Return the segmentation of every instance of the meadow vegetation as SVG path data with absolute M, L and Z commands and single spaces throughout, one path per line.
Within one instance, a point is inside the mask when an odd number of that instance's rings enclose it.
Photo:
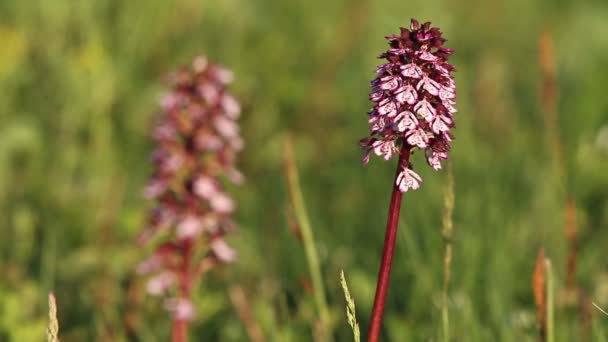
M 60 341 L 167 341 L 172 328 L 161 299 L 146 295 L 145 279 L 135 273 L 136 265 L 151 252 L 135 243 L 151 204 L 141 194 L 153 168 L 149 158 L 154 145 L 150 136 L 166 74 L 201 53 L 235 72 L 231 92 L 242 103 L 241 130 L 245 145 L 236 165 L 246 177 L 244 185 L 227 187 L 238 205 L 235 217 L 239 229 L 225 238 L 238 251 L 239 261 L 206 273 L 193 299 L 198 314 L 189 331 L 193 341 L 247 341 L 254 334 L 265 341 L 312 341 L 324 329 L 336 341 L 353 341 L 353 334 L 346 318 L 340 271 L 344 269 L 364 338 L 369 322 L 395 165 L 379 159 L 362 168 L 358 139 L 368 133 L 369 82 L 387 44 L 383 37 L 397 32 L 414 17 L 441 27 L 455 53 L 449 61 L 457 67 L 458 114 L 451 158 L 454 182 L 449 293 L 444 302 L 444 196 L 449 176 L 426 167 L 416 169 L 425 180 L 422 188 L 404 197 L 382 338 L 387 341 L 438 341 L 443 334 L 442 303 L 448 302 L 450 336 L 453 341 L 535 341 L 538 333 L 532 276 L 540 246 L 551 261 L 556 341 L 604 341 L 608 336 L 608 318 L 591 305 L 608 308 L 608 90 L 608 6 L 606 1 L 359 0 L 309 1 L 252 0 L 0 1 L 0 341 L 38 341 L 46 336 L 48 292 L 56 294 Z M 306 215 L 316 247 L 317 271 L 310 266 L 302 236 L 301 215 L 292 206 L 284 167 L 286 134 L 290 134 Z M 413 161 L 423 165 L 423 155 L 416 153 Z M 320 281 L 325 296 L 314 295 Z

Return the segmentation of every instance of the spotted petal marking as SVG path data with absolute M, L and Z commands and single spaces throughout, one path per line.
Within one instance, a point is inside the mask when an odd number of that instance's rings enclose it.
M 430 149 L 425 150 L 425 151 L 427 159 L 427 163 L 434 169 L 436 170 L 436 171 L 441 169 L 442 168 L 441 164 L 441 160 L 446 160 L 447 158 L 447 153 L 443 152 L 435 152 Z
M 392 90 L 396 89 L 399 85 L 399 82 L 397 77 L 391 76 L 386 76 L 382 78 L 381 79 L 380 88 L 386 90 Z
M 440 116 L 437 116 L 433 122 L 432 127 L 432 131 L 437 134 L 448 131 L 449 129 L 448 125 L 446 123 L 443 119 L 443 116 L 439 115 Z
M 396 184 L 401 192 L 406 192 L 410 189 L 417 190 L 420 186 L 421 181 L 422 183 L 422 178 L 412 170 L 407 168 L 400 172 L 396 180 Z
M 433 155 L 429 158 L 427 158 L 427 161 L 430 166 L 435 170 L 437 171 L 442 169 L 442 166 L 440 160 Z
M 412 146 L 416 146 L 422 149 L 428 146 L 428 138 L 424 131 L 425 130 L 423 130 L 419 128 L 408 132 L 407 142 Z
M 390 117 L 391 117 L 397 114 L 397 110 L 396 105 L 393 101 L 387 98 L 380 102 L 378 109 L 378 113 L 381 115 L 386 115 Z
M 396 150 L 396 148 L 393 141 L 386 141 L 378 140 L 373 143 L 372 146 L 376 155 L 381 156 L 386 160 L 389 160 L 392 156 L 393 154 Z
M 386 126 L 386 121 L 384 117 L 379 117 L 373 124 L 371 128 L 372 131 L 377 132 L 384 130 L 384 129 Z
M 423 60 L 430 61 L 435 61 L 439 58 L 437 57 L 428 51 L 426 50 L 422 50 L 424 51 L 421 51 L 419 58 Z
M 388 70 L 389 70 L 392 68 L 393 64 L 391 63 L 384 63 L 386 64 L 379 65 L 376 70 L 377 75 L 378 74 L 382 74 Z
M 430 103 L 424 99 L 416 104 L 413 110 L 428 122 L 431 123 L 433 119 L 436 114 L 436 111 Z
M 403 49 L 392 48 L 387 51 L 391 54 L 398 55 L 404 54 L 406 51 L 407 50 Z
M 401 74 L 404 76 L 418 79 L 422 77 L 423 73 L 420 67 L 413 63 L 412 63 L 401 66 L 402 70 Z
M 442 101 L 447 99 L 451 99 L 455 98 L 455 94 L 453 90 L 453 88 L 450 88 L 442 86 L 439 91 L 439 96 Z
M 379 102 L 384 97 L 384 93 L 382 90 L 378 90 L 371 93 L 369 99 L 374 102 Z
M 451 77 L 449 75 L 449 71 L 447 69 L 440 65 L 435 65 L 435 69 L 437 70 L 443 75 L 447 77 Z
M 448 111 L 448 112 L 452 114 L 457 112 L 457 111 L 453 105 L 452 106 L 453 102 L 454 101 L 450 101 L 448 98 L 448 100 L 444 100 L 442 103 L 444 106 Z
M 433 152 L 441 152 L 445 154 L 445 155 L 447 159 L 447 154 L 449 151 L 451 147 L 447 141 L 443 140 L 439 139 L 441 140 L 435 140 L 432 146 L 431 147 Z
M 418 90 L 422 87 L 428 92 L 432 95 L 435 96 L 439 95 L 439 91 L 441 87 L 441 85 L 435 81 L 426 76 L 421 80 L 419 81 L 416 87 Z
M 407 85 L 398 89 L 397 91 L 401 90 L 396 96 L 397 101 L 400 103 L 404 103 L 413 104 L 417 101 L 418 97 L 418 95 L 416 91 L 411 85 Z
M 415 115 L 412 113 L 408 111 L 403 111 L 405 112 L 401 112 L 395 119 L 395 122 L 397 122 L 397 129 L 399 132 L 403 132 L 407 130 L 415 130 L 418 126 L 418 121 Z
M 449 142 L 453 141 L 453 137 L 448 133 L 450 132 L 443 132 L 442 137 L 443 135 L 443 139 L 447 142 Z

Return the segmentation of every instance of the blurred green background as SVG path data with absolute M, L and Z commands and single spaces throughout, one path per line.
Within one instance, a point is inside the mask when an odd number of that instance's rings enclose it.
M 141 190 L 152 171 L 149 156 L 153 146 L 149 136 L 166 73 L 202 52 L 236 73 L 232 91 L 243 103 L 242 130 L 246 145 L 238 163 L 248 182 L 232 192 L 238 201 L 239 230 L 227 239 L 239 250 L 240 262 L 210 273 L 197 291 L 198 318 L 192 326 L 192 341 L 246 341 L 248 336 L 229 298 L 228 288 L 240 285 L 246 292 L 255 318 L 268 341 L 311 341 L 317 313 L 308 285 L 309 275 L 303 248 L 289 228 L 288 200 L 282 168 L 284 132 L 293 134 L 301 180 L 317 243 L 337 342 L 353 340 L 345 318 L 338 271 L 344 268 L 357 305 L 358 317 L 365 333 L 371 309 L 395 164 L 376 157 L 364 168 L 357 140 L 367 135 L 366 112 L 371 105 L 367 98 L 377 55 L 386 49 L 384 37 L 408 25 L 411 17 L 439 26 L 453 49 L 458 91 L 457 137 L 452 154 L 455 182 L 455 233 L 450 308 L 453 341 L 535 341 L 536 335 L 531 276 L 539 246 L 551 258 L 557 278 L 557 341 L 603 340 L 608 334 L 608 319 L 589 306 L 591 301 L 608 308 L 608 64 L 608 3 L 602 0 L 514 1 L 281 0 L 171 1 L 93 1 L 1 0 L 0 5 L 0 315 L 0 341 L 40 341 L 44 336 L 48 290 L 57 292 L 61 341 L 167 341 L 171 325 L 160 299 L 145 295 L 143 280 L 134 273 L 135 265 L 150 252 L 134 244 L 148 207 Z M 435 341 L 440 337 L 440 299 L 442 284 L 443 243 L 440 232 L 446 172 L 433 172 L 418 154 L 413 159 L 425 181 L 421 189 L 405 195 L 385 322 L 384 341 Z M 579 245 L 576 279 L 584 294 L 582 316 L 564 291 L 568 250 L 564 214 L 568 195 L 574 199 Z M 556 82 L 548 81 L 539 60 L 539 37 L 542 31 L 553 45 Z M 542 106 L 542 88 L 556 84 L 555 111 Z

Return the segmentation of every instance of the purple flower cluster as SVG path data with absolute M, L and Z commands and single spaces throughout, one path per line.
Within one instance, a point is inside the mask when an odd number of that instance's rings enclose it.
M 189 67 L 184 67 L 169 76 L 170 91 L 161 99 L 162 112 L 153 134 L 157 146 L 153 154 L 155 170 L 145 190 L 145 197 L 156 202 L 150 213 L 148 225 L 139 238 L 140 243 L 146 243 L 153 238 L 162 241 L 151 256 L 139 265 L 138 272 L 151 275 L 147 285 L 148 292 L 159 295 L 175 289 L 180 294 L 167 301 L 167 308 L 173 312 L 175 318 L 183 320 L 191 319 L 194 313 L 190 298 L 191 289 L 198 275 L 219 263 L 232 262 L 236 257 L 236 253 L 223 239 L 224 234 L 234 227 L 231 215 L 235 208 L 234 200 L 225 192 L 222 184 L 224 178 L 235 183 L 240 183 L 243 177 L 234 167 L 236 154 L 243 146 L 237 122 L 240 112 L 240 105 L 225 89 L 232 79 L 232 73 L 216 65 L 209 63 L 205 57 L 197 57 Z
M 361 140 L 361 145 L 366 151 L 363 163 L 368 164 L 370 151 L 388 160 L 403 149 L 408 149 L 412 151 L 416 148 L 425 151 L 427 162 L 435 170 L 441 169 L 441 160 L 447 159 L 453 137 L 449 130 L 455 126 L 453 119 L 455 100 L 455 84 L 451 74 L 456 69 L 447 61 L 454 49 L 442 47 L 445 41 L 439 28 L 431 28 L 430 21 L 422 24 L 412 18 L 410 28 L 401 28 L 401 34 L 388 37 L 390 48 L 378 57 L 388 60 L 376 69 L 377 76 L 371 83 L 372 91 L 369 99 L 376 103 L 369 114 L 370 136 Z M 411 163 L 406 159 L 396 180 L 397 185 L 402 192 L 418 189 L 423 179 L 413 171 Z

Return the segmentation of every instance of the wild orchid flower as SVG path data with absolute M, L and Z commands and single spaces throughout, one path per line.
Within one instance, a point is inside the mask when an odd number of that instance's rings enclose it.
M 375 103 L 369 114 L 370 136 L 361 140 L 360 144 L 365 150 L 364 164 L 368 163 L 371 152 L 390 161 L 395 155 L 399 157 L 392 195 L 382 258 L 368 338 L 372 342 L 378 342 L 388 286 L 399 217 L 402 193 L 420 188 L 423 179 L 414 171 L 410 156 L 417 150 L 424 151 L 427 162 L 434 170 L 441 170 L 441 161 L 447 159 L 453 137 L 450 132 L 455 126 L 453 116 L 456 112 L 455 105 L 456 90 L 452 74 L 455 70 L 454 66 L 448 63 L 448 57 L 455 51 L 443 46 L 442 32 L 427 22 L 421 25 L 417 20 L 412 18 L 410 28 L 401 28 L 401 34 L 386 37 L 389 42 L 389 49 L 379 56 L 387 61 L 376 69 L 377 76 L 371 83 L 370 100 Z
M 191 299 L 195 284 L 201 274 L 218 264 L 235 261 L 236 253 L 223 239 L 224 234 L 233 229 L 232 214 L 235 208 L 235 202 L 224 189 L 223 184 L 226 180 L 236 183 L 242 182 L 242 175 L 234 168 L 236 155 L 243 145 L 237 121 L 241 110 L 238 102 L 227 92 L 226 87 L 232 80 L 232 73 L 214 64 L 209 63 L 205 57 L 197 57 L 190 66 L 182 68 L 169 76 L 170 91 L 162 97 L 159 120 L 153 134 L 156 145 L 152 158 L 155 168 L 154 173 L 145 189 L 145 196 L 155 204 L 149 215 L 148 225 L 139 238 L 140 244 L 148 243 L 152 239 L 161 241 L 151 256 L 139 265 L 138 272 L 150 275 L 147 285 L 148 293 L 167 296 L 166 307 L 173 315 L 173 341 L 177 342 L 186 340 L 188 322 L 194 318 L 195 312 Z
M 418 150 L 424 151 L 428 164 L 435 170 L 441 170 L 441 161 L 447 159 L 453 137 L 449 130 L 455 127 L 453 116 L 456 111 L 454 107 L 456 94 L 455 83 L 451 74 L 455 69 L 447 60 L 454 50 L 442 46 L 445 41 L 439 28 L 430 28 L 430 21 L 421 25 L 413 18 L 410 29 L 401 28 L 401 34 L 388 37 L 389 49 L 378 57 L 388 61 L 378 67 L 376 71 L 377 76 L 371 83 L 370 99 L 375 103 L 369 114 L 370 136 L 360 141 L 366 152 L 363 163 L 367 164 L 371 151 L 387 160 L 397 155 Z M 402 192 L 418 189 L 422 180 L 420 176 L 414 172 L 409 157 L 399 163 L 399 174 L 395 181 Z

